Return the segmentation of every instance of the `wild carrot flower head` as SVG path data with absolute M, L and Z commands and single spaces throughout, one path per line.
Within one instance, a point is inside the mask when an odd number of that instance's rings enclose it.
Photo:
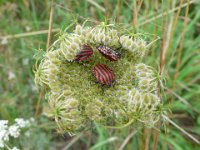
M 54 118 L 62 132 L 75 133 L 90 127 L 92 122 L 96 122 L 104 126 L 108 126 L 119 127 L 128 124 L 141 123 L 141 125 L 149 126 L 153 126 L 159 117 L 159 109 L 161 105 L 160 99 L 157 95 L 157 83 L 158 85 L 157 73 L 155 69 L 141 62 L 142 59 L 147 51 L 147 41 L 137 34 L 123 34 L 122 31 L 117 30 L 115 24 L 108 24 L 102 23 L 94 27 L 82 25 L 76 25 L 72 33 L 62 32 L 49 51 L 47 51 L 37 68 L 35 74 L 35 82 L 46 87 L 49 107 L 51 111 L 50 113 Z M 120 54 L 120 57 L 114 61 L 110 58 L 112 54 Z M 98 48 L 99 46 L 104 46 L 101 53 Z

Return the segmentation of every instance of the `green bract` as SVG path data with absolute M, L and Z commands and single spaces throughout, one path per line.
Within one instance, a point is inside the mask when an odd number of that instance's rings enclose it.
M 62 33 L 56 42 L 55 41 L 50 50 L 45 55 L 43 59 L 40 63 L 35 73 L 35 81 L 42 86 L 47 87 L 48 99 L 49 107 L 51 111 L 51 116 L 53 116 L 59 127 L 64 132 L 75 133 L 90 128 L 91 123 L 95 121 L 99 124 L 104 126 L 119 127 L 125 126 L 128 124 L 141 123 L 141 125 L 149 126 L 153 126 L 158 119 L 160 114 L 159 109 L 161 105 L 161 101 L 157 95 L 157 83 L 158 85 L 157 72 L 153 68 L 142 63 L 140 63 L 147 50 L 147 42 L 140 37 L 133 34 L 129 35 L 120 35 L 113 25 L 107 25 L 103 23 L 95 27 L 86 27 L 79 25 L 76 26 L 73 33 Z M 104 64 L 111 68 L 115 74 L 116 79 L 116 83 L 109 87 L 104 86 L 96 82 L 96 80 L 91 71 L 93 67 L 98 64 Z M 101 45 L 105 45 L 122 54 L 122 58 L 117 61 L 111 61 L 100 54 L 96 47 Z M 85 44 L 89 45 L 93 48 L 94 52 L 89 61 L 79 62 L 72 61 L 81 50 L 81 47 Z

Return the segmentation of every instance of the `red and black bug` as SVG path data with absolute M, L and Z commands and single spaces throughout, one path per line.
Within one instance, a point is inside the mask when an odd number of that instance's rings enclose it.
M 109 87 L 110 87 L 113 82 L 115 82 L 115 75 L 113 71 L 107 66 L 103 64 L 99 64 L 95 66 L 94 66 L 92 70 L 92 74 L 94 75 L 96 79 L 100 84 L 105 85 Z
M 80 62 L 88 60 L 93 54 L 93 49 L 88 45 L 83 45 L 81 50 L 79 54 L 74 58 L 74 61 Z
M 117 52 L 111 48 L 107 46 L 103 46 L 105 45 L 97 47 L 97 50 L 105 57 L 111 61 L 116 61 L 121 58 L 121 54 L 118 52 Z

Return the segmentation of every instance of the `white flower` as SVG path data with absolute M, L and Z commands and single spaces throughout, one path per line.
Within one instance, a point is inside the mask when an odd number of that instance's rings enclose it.
M 9 150 L 20 150 L 16 147 L 14 147 Z
M 26 127 L 30 125 L 30 122 L 27 120 L 22 119 L 24 118 L 16 118 L 15 121 L 17 125 L 21 128 L 22 128 Z
M 18 126 L 14 124 L 15 125 L 10 126 L 9 128 L 9 132 L 10 136 L 11 136 L 15 138 L 19 137 L 20 133 L 20 131 L 19 126 Z
M 22 118 L 16 118 L 15 121 L 16 123 L 10 126 L 8 126 L 8 120 L 0 120 L 0 149 L 5 147 L 6 144 L 5 141 L 9 142 L 9 137 L 19 138 L 18 137 L 20 136 L 20 132 L 21 130 L 20 129 L 25 127 L 30 126 L 31 123 L 34 122 L 34 118 L 30 118 L 29 120 L 25 120 Z M 9 150 L 19 150 L 18 148 L 14 147 L 11 149 Z M 26 134 L 30 136 L 30 133 L 28 133 Z M 28 130 L 27 132 L 29 132 Z
M 7 126 L 8 122 L 7 120 L 0 120 L 0 148 L 3 148 L 4 146 L 4 141 L 8 141 L 9 139 L 9 135 L 7 131 L 8 125 Z
M 0 140 L 7 141 L 9 140 L 9 132 L 8 134 L 7 130 L 1 130 L 0 133 Z
M 8 121 L 6 120 L 0 120 L 0 131 L 3 130 L 7 129 L 8 127 Z

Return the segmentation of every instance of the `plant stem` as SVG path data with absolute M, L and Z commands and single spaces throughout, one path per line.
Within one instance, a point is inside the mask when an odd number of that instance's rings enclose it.
M 51 40 L 52 26 L 53 21 L 54 7 L 54 0 L 52 0 L 51 3 L 50 17 L 49 22 L 49 30 L 48 35 L 47 46 L 47 50 L 50 46 Z

